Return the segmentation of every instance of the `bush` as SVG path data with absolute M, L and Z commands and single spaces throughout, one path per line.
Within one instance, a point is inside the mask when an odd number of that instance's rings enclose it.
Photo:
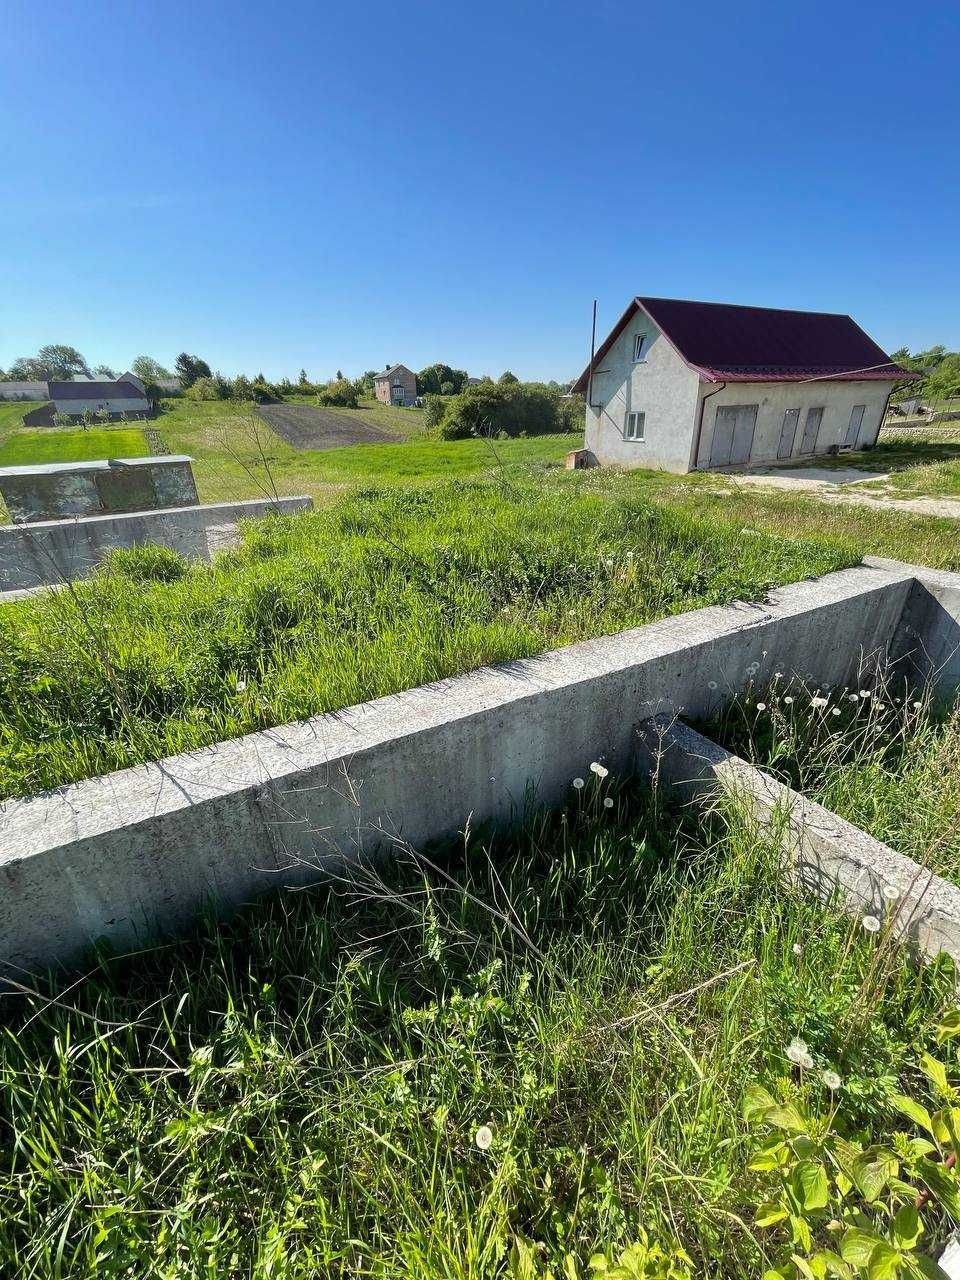
M 190 569 L 185 558 L 171 548 L 160 545 L 147 544 L 113 550 L 103 560 L 100 567 L 102 573 L 119 575 L 131 581 L 140 583 L 155 582 L 169 583 L 181 580 Z
M 443 396 L 431 393 L 423 397 L 424 409 L 424 421 L 427 429 L 435 429 L 440 427 L 448 406 L 449 400 Z
M 197 401 L 214 401 L 222 398 L 226 387 L 222 381 L 212 376 L 208 377 L 204 376 L 196 379 L 186 390 L 186 396 Z
M 73 417 L 68 413 L 60 411 L 56 411 L 53 416 L 53 425 L 59 427 L 65 427 L 73 425 Z
M 501 381 L 497 383 L 487 380 L 467 387 L 447 401 L 445 411 L 436 424 L 442 439 L 458 439 L 477 434 L 534 435 L 552 432 L 582 429 L 582 400 L 580 410 L 565 407 L 571 402 L 564 402 L 557 391 L 542 384 Z
M 323 406 L 357 408 L 359 399 L 357 385 L 346 378 L 333 379 L 317 391 L 317 403 Z

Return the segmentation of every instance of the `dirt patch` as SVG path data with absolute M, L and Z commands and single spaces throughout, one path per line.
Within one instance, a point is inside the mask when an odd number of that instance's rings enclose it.
M 375 426 L 369 425 L 346 413 L 304 405 L 284 405 L 258 405 L 256 411 L 272 430 L 295 449 L 322 450 L 357 444 L 378 443 L 399 443 L 399 438 Z

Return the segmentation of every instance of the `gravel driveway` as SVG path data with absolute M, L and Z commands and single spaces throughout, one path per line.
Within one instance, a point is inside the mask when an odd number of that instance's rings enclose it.
M 397 443 L 398 438 L 376 426 L 366 424 L 358 417 L 334 410 L 302 405 L 257 405 L 257 412 L 273 431 L 289 444 L 298 449 L 321 450 L 356 444 L 379 443 Z

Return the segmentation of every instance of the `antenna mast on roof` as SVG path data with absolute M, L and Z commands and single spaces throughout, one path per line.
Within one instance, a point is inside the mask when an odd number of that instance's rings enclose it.
M 587 408 L 592 407 L 592 384 L 594 368 L 595 350 L 596 319 L 597 315 L 597 301 L 595 298 L 593 303 L 591 339 L 589 368 L 587 392 Z

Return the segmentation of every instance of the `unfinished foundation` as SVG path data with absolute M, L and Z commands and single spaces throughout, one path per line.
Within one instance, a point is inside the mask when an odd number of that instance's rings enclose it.
M 954 697 L 960 678 L 960 576 L 892 562 L 874 562 L 775 590 L 766 601 L 699 610 L 520 661 L 489 668 L 326 715 L 0 805 L 0 963 L 23 969 L 72 962 L 99 939 L 120 950 L 187 927 L 198 911 L 212 906 L 224 914 L 268 891 L 315 882 L 330 868 L 405 843 L 418 847 L 482 820 L 506 821 L 532 797 L 548 807 L 562 802 L 572 779 L 600 758 L 613 771 L 641 768 L 644 726 L 654 717 L 706 719 L 752 684 L 762 684 L 776 672 L 827 688 L 863 681 L 892 663 L 910 680 L 930 682 L 941 697 Z M 925 937 L 960 938 L 960 902 L 955 886 L 946 886 L 937 898 L 939 915 Z

